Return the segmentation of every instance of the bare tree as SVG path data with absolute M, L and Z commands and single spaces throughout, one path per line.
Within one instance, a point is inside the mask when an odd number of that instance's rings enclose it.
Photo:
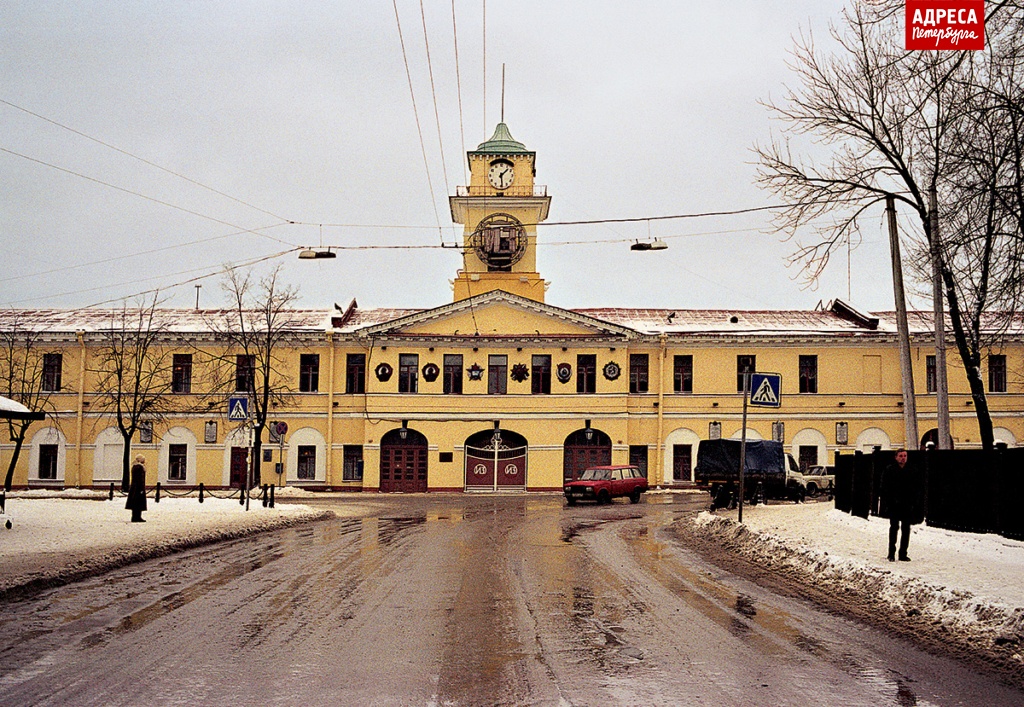
M 795 46 L 793 67 L 802 84 L 782 101 L 765 103 L 784 124 L 787 139 L 756 148 L 761 164 L 759 182 L 781 196 L 788 204 L 777 222 L 793 239 L 806 232 L 814 234 L 809 242 L 798 241 L 792 260 L 811 281 L 822 273 L 832 252 L 856 235 L 859 216 L 891 193 L 914 213 L 916 241 L 911 244 L 924 262 L 938 263 L 955 342 L 972 392 L 983 448 L 992 448 L 993 434 L 980 366 L 993 306 L 1012 303 L 1020 269 L 1004 266 L 1024 233 L 1024 218 L 1014 221 L 1011 205 L 1021 186 L 1021 171 L 1013 169 L 1005 122 L 1019 120 L 1020 92 L 1011 77 L 1023 54 L 1020 50 L 1021 11 L 1016 2 L 990 3 L 986 20 L 987 52 L 904 52 L 903 1 L 865 0 L 844 11 L 841 25 L 830 29 L 838 49 L 829 55 L 818 52 L 810 36 Z M 788 138 L 805 136 L 819 143 L 830 153 L 822 164 L 793 154 Z M 946 208 L 942 228 L 934 231 L 927 197 L 933 188 Z
M 158 296 L 154 295 L 152 300 L 139 302 L 138 306 L 130 307 L 125 303 L 122 308 L 111 312 L 105 328 L 100 332 L 101 344 L 95 356 L 96 394 L 93 408 L 113 415 L 122 438 L 122 491 L 126 492 L 129 485 L 132 438 L 145 425 L 153 425 L 163 420 L 175 405 L 171 396 L 173 356 L 163 340 L 167 326 L 160 316 Z
M 33 411 L 52 412 L 51 394 L 59 388 L 59 377 L 54 379 L 52 371 L 47 371 L 45 363 L 46 350 L 41 341 L 40 333 L 32 329 L 25 320 L 24 312 L 9 310 L 0 317 L 4 323 L 0 327 L 0 383 L 3 387 L 3 395 L 24 405 Z M 15 445 L 4 479 L 4 491 L 11 491 L 14 474 L 27 433 L 33 421 L 26 419 L 8 419 L 9 437 Z
M 253 430 L 253 448 L 250 463 L 252 485 L 260 485 L 260 457 L 263 432 L 273 405 L 284 403 L 290 391 L 289 378 L 284 372 L 280 354 L 292 331 L 288 311 L 297 299 L 297 289 L 281 283 L 279 266 L 260 279 L 251 270 L 244 273 L 231 269 L 225 273 L 223 287 L 230 301 L 228 309 L 207 313 L 207 322 L 215 334 L 217 348 L 203 351 L 211 365 L 213 393 L 248 395 L 250 419 Z

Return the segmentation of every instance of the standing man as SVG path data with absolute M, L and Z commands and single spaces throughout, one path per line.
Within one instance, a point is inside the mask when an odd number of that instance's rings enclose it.
M 136 457 L 135 462 L 130 471 L 130 484 L 125 508 L 132 511 L 131 522 L 146 522 L 142 517 L 142 511 L 147 510 L 146 491 L 146 479 L 145 458 L 141 454 Z
M 889 515 L 890 522 L 888 552 L 888 561 L 895 561 L 897 533 L 900 533 L 899 553 L 898 560 L 909 562 L 908 549 L 911 529 L 911 525 L 923 522 L 923 515 L 919 500 L 923 491 L 920 477 L 915 466 L 908 463 L 908 452 L 902 449 L 897 451 L 894 462 L 889 464 L 883 472 L 881 483 L 881 494 L 882 510 Z

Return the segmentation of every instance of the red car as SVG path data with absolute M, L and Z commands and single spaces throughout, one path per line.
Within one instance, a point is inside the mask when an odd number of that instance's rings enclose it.
M 648 490 L 648 481 L 637 466 L 606 466 L 592 467 L 585 470 L 578 480 L 564 483 L 564 492 L 568 506 L 575 505 L 577 501 L 592 500 L 599 504 L 608 503 L 615 497 L 628 497 L 632 503 L 639 503 L 642 493 Z

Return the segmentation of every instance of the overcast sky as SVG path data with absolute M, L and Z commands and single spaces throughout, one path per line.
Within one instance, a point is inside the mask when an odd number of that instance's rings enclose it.
M 501 118 L 501 63 L 506 65 L 504 117 L 513 136 L 537 153 L 537 178 L 552 198 L 550 222 L 647 217 L 739 209 L 778 202 L 755 184 L 752 146 L 778 130 L 757 100 L 781 95 L 794 77 L 785 64 L 795 36 L 811 28 L 822 44 L 843 3 L 838 0 L 702 2 L 575 2 L 490 0 L 486 4 L 486 116 L 484 112 L 484 2 L 455 0 L 455 27 L 450 0 L 425 0 L 426 44 L 419 2 L 396 0 L 415 100 L 415 114 L 393 4 L 389 0 L 273 2 L 59 2 L 8 0 L 0 5 L 0 221 L 0 304 L 24 307 L 87 306 L 160 286 L 172 306 L 195 306 L 195 277 L 302 246 L 436 246 L 461 239 L 461 227 L 453 227 L 446 196 L 467 181 L 465 152 L 488 138 Z M 628 306 L 765 309 L 812 308 L 820 301 L 847 297 L 847 258 L 836 258 L 816 290 L 808 290 L 785 260 L 794 247 L 771 230 L 767 213 L 753 215 L 587 226 L 541 226 L 538 268 L 550 285 L 546 301 L 562 307 Z M 285 279 L 300 288 L 302 306 L 327 307 L 356 298 L 361 306 L 432 307 L 451 302 L 450 281 L 462 262 L 456 249 L 343 249 L 336 260 L 299 261 L 294 252 L 262 263 L 283 263 Z M 893 308 L 881 208 L 863 222 L 863 242 L 852 251 L 850 292 L 853 305 L 874 310 Z M 628 240 L 662 237 L 670 246 L 662 252 L 630 252 Z M 218 276 L 202 280 L 202 306 L 221 303 Z M 433 93 L 425 46 L 432 62 Z

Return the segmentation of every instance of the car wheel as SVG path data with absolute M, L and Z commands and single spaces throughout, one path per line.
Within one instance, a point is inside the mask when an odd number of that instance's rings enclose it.
M 630 496 L 630 502 L 633 504 L 638 504 L 641 499 L 641 491 L 635 489 Z
M 607 491 L 601 491 L 597 498 L 597 504 L 606 504 L 611 502 L 610 496 Z
M 566 497 L 566 502 L 568 506 L 575 506 L 576 504 L 576 499 L 572 497 Z
M 813 497 L 817 496 L 818 492 L 818 489 L 815 483 L 811 483 L 807 485 L 807 495 Z

